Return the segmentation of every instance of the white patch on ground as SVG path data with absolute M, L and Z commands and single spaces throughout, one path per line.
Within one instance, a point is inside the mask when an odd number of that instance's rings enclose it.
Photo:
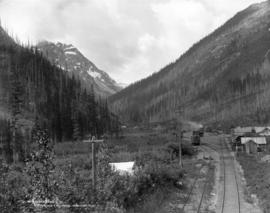
M 128 86 L 128 84 L 124 83 L 116 83 L 117 86 L 124 88 Z
M 76 52 L 70 51 L 65 51 L 65 54 L 73 55 L 77 55 Z
M 66 70 L 64 66 L 58 65 L 57 66 L 63 70 Z
M 118 172 L 122 175 L 129 174 L 129 175 L 133 175 L 134 171 L 133 169 L 134 165 L 135 162 L 133 161 L 131 162 L 126 162 L 114 163 L 110 163 L 110 165 L 113 169 L 114 170 Z
M 101 76 L 101 74 L 97 72 L 93 71 L 90 69 L 87 71 L 88 74 L 94 78 L 100 78 Z
M 71 45 L 67 47 L 63 50 L 65 51 L 70 50 L 74 50 L 76 48 L 72 45 Z

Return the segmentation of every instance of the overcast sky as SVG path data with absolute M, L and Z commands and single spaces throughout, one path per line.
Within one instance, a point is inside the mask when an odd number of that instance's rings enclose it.
M 75 45 L 87 57 L 100 68 L 110 74 L 115 80 L 125 83 L 130 83 L 148 76 L 176 59 L 192 45 L 192 44 L 211 32 L 230 18 L 237 12 L 261 0 L 0 0 L 0 15 L 2 24 L 15 34 L 23 41 L 31 40 L 34 43 L 40 40 L 58 41 Z

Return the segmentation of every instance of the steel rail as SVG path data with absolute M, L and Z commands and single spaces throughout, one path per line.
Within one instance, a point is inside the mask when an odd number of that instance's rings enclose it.
M 190 200 L 192 193 L 194 189 L 199 178 L 199 175 L 197 175 L 191 186 L 191 188 L 188 194 L 188 195 L 185 200 L 184 203 L 183 207 L 181 209 L 184 213 L 184 210 L 186 206 Z M 205 166 L 207 165 L 202 165 L 200 168 L 200 172 Z
M 198 206 L 197 213 L 200 213 L 201 211 L 201 207 L 203 200 L 207 187 L 205 187 L 209 184 L 210 176 L 210 168 L 208 168 L 208 172 L 206 177 L 207 179 L 205 181 L 202 194 L 199 205 Z M 208 166 L 210 163 L 209 161 Z
M 200 213 L 201 209 L 202 201 L 203 203 L 203 198 L 204 198 L 207 186 L 209 184 L 210 174 L 210 163 L 209 161 L 206 165 L 202 165 L 200 168 L 200 172 L 204 167 L 208 166 L 208 171 L 206 177 L 206 179 L 204 183 L 203 190 L 198 207 L 196 212 L 199 213 Z M 192 193 L 193 192 L 198 180 L 200 175 L 197 175 L 192 185 L 187 197 L 186 197 L 183 207 L 181 209 L 183 213 L 185 209 L 185 208 L 190 200 Z M 203 148 L 202 146 L 201 148 Z
M 224 145 L 221 141 L 221 138 L 220 141 L 219 140 L 221 147 L 221 156 L 223 167 L 223 178 L 224 176 L 223 181 L 223 197 L 222 204 L 221 213 L 225 212 L 224 211 L 225 202 L 226 192 L 226 170 L 224 156 L 224 150 L 223 152 Z
M 235 163 L 234 161 L 233 164 L 233 169 L 235 181 L 237 193 L 238 203 L 238 212 L 241 213 L 241 205 L 240 200 L 239 185 L 237 179 L 237 177 L 235 167 Z M 225 192 L 225 185 L 226 187 L 225 178 L 225 164 L 223 150 L 222 148 L 223 161 L 224 165 L 224 189 L 223 202 L 222 209 L 221 213 L 225 212 L 224 211 L 225 195 L 226 195 Z M 225 144 L 225 149 L 227 149 L 227 147 L 223 138 L 222 142 L 222 146 L 223 148 Z M 235 162 L 235 157 L 233 157 L 233 159 Z

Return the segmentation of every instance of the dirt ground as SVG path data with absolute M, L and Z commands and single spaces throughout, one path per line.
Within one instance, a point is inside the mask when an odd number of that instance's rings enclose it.
M 206 178 L 208 178 L 208 175 L 214 177 L 214 169 L 212 168 L 211 172 L 208 174 L 209 168 L 208 162 L 201 158 L 196 158 L 192 159 L 187 159 L 183 162 L 185 170 L 187 171 L 184 183 L 187 187 L 183 190 L 174 191 L 170 196 L 170 198 L 165 204 L 164 202 L 163 208 L 158 212 L 167 213 L 180 213 L 187 212 L 191 213 L 193 212 L 197 212 L 198 207 L 204 186 Z M 201 207 L 201 212 L 214 212 L 208 210 L 210 198 L 212 190 L 212 186 L 208 184 Z M 195 177 L 199 177 L 196 182 L 194 185 Z M 190 189 L 194 186 L 191 195 L 190 193 Z M 190 194 L 190 198 L 188 199 L 189 194 Z
M 212 184 L 215 180 L 215 176 L 216 170 L 215 165 L 217 164 L 211 156 L 212 154 L 210 149 L 209 153 L 208 150 L 197 147 L 199 153 L 194 158 L 186 159 L 184 160 L 183 164 L 186 174 L 183 184 L 187 187 L 183 190 L 176 191 L 171 194 L 169 199 L 164 203 L 163 208 L 158 212 L 175 213 L 182 213 L 186 212 L 190 213 L 198 211 L 198 207 L 202 196 L 203 191 L 205 190 L 201 205 L 200 212 L 210 213 L 215 211 L 215 206 L 212 204 L 214 195 L 213 191 L 216 184 Z M 186 134 L 185 137 L 187 140 L 190 136 L 190 134 Z M 205 185 L 206 181 L 208 183 Z
M 260 160 L 255 157 L 257 156 L 247 155 L 241 155 L 239 156 L 238 157 L 239 165 L 238 165 L 242 175 L 244 184 L 247 186 L 247 191 L 245 192 L 247 199 L 251 202 L 257 203 L 257 205 L 260 205 L 263 210 L 263 212 L 267 213 L 270 212 L 270 192 L 269 194 L 270 186 L 270 163 L 260 161 Z

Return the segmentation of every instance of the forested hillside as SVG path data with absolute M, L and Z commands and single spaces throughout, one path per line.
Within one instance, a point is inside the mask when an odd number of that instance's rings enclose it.
M 53 65 L 46 59 L 42 55 L 36 48 L 28 47 L 23 47 L 17 44 L 0 28 L 0 42 L 0 53 L 0 122 L 1 144 L 7 159 L 12 160 L 12 152 L 17 154 L 17 156 L 23 158 L 29 152 L 31 137 L 31 132 L 34 126 L 38 125 L 49 132 L 50 137 L 55 141 L 71 140 L 76 141 L 88 134 L 99 136 L 106 132 L 112 132 L 117 129 L 118 121 L 116 116 L 109 112 L 106 101 L 98 99 L 93 91 L 87 92 L 78 79 L 74 77 L 69 77 L 66 72 Z
M 176 110 L 181 109 L 183 118 L 209 124 L 218 124 L 227 126 L 234 125 L 261 123 L 270 123 L 270 54 L 270 2 L 268 1 L 259 4 L 255 4 L 240 12 L 218 29 L 194 45 L 189 50 L 173 63 L 167 66 L 157 73 L 130 86 L 121 91 L 110 98 L 110 103 L 113 110 L 121 115 L 123 120 L 130 122 L 139 122 L 143 121 L 150 122 L 168 120 L 176 116 Z

